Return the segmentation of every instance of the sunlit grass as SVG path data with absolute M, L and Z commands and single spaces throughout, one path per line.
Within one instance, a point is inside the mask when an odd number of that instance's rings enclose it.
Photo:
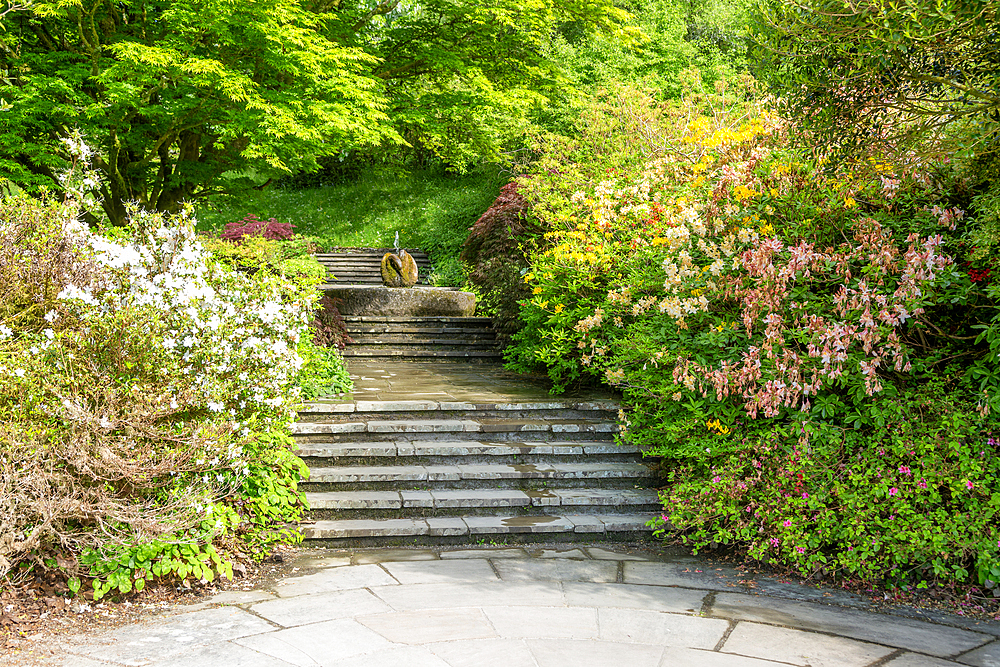
M 198 208 L 199 229 L 221 229 L 226 223 L 238 221 L 251 213 L 262 219 L 272 218 L 295 225 L 295 233 L 317 237 L 325 247 L 392 247 L 398 230 L 402 247 L 420 248 L 429 252 L 451 256 L 457 254 L 469 228 L 490 205 L 505 181 L 494 171 L 487 173 L 453 176 L 430 173 L 415 173 L 396 177 L 376 176 L 361 179 L 356 183 L 338 184 L 304 189 L 272 188 L 235 197 L 220 198 Z

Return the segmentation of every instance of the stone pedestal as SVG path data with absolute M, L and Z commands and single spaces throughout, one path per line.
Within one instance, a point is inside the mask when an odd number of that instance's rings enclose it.
M 343 315 L 360 316 L 431 317 L 435 316 L 458 317 L 470 317 L 474 315 L 475 307 L 475 296 L 471 293 L 432 287 L 390 288 L 382 286 L 349 286 L 325 285 L 321 288 L 329 296 L 340 300 L 338 310 Z

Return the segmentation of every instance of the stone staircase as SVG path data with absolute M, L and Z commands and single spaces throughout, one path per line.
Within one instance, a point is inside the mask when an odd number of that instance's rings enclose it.
M 382 257 L 389 252 L 397 252 L 392 248 L 335 248 L 328 252 L 315 254 L 315 258 L 326 267 L 332 281 L 339 286 L 364 285 L 382 285 L 380 269 Z M 426 285 L 431 271 L 431 265 L 427 254 L 423 251 L 406 249 L 414 258 L 419 272 L 418 285 Z
M 499 362 L 501 357 L 490 319 L 482 317 L 397 317 L 375 316 L 343 316 L 351 341 L 343 352 L 346 359 L 433 361 L 449 361 L 459 359 L 474 362 Z
M 303 530 L 306 543 L 321 546 L 355 546 L 512 541 L 558 541 L 649 538 L 646 522 L 660 509 L 655 490 L 648 488 L 652 476 L 636 449 L 614 444 L 618 406 L 611 400 L 572 401 L 528 400 L 518 397 L 486 403 L 451 400 L 357 400 L 357 393 L 376 392 L 377 376 L 356 378 L 355 400 L 319 401 L 305 405 L 293 430 L 299 453 L 310 468 L 310 479 L 302 485 L 312 509 Z M 422 376 L 406 373 L 392 389 L 396 396 L 434 393 L 433 378 L 450 377 L 452 392 L 468 390 L 472 380 L 464 380 L 458 363 L 453 374 L 439 364 Z M 379 369 L 385 378 L 401 376 Z M 511 387 L 510 393 L 524 393 L 522 387 Z M 489 377 L 484 368 L 479 377 Z

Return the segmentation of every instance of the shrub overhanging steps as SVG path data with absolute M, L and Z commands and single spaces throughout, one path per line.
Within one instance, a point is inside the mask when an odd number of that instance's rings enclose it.
M 305 542 L 320 546 L 379 546 L 408 544 L 558 541 L 649 538 L 650 530 L 645 525 L 659 508 L 656 491 L 649 488 L 651 474 L 636 449 L 614 444 L 618 405 L 611 401 L 571 402 L 564 401 L 481 404 L 422 401 L 319 401 L 305 405 L 293 430 L 299 453 L 310 469 L 310 479 L 302 485 L 312 510 L 303 528 Z

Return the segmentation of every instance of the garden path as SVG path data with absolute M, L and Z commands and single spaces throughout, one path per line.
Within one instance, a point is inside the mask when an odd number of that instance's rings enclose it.
M 510 547 L 463 549 L 300 550 L 286 577 L 252 590 L 222 592 L 199 604 L 169 608 L 157 618 L 109 631 L 26 645 L 15 664 L 66 667 L 144 666 L 149 667 L 589 667 L 788 667 L 995 667 L 1000 664 L 1000 623 L 980 622 L 906 607 L 876 614 L 863 597 L 749 573 L 696 557 L 649 548 L 591 544 L 540 548 Z

